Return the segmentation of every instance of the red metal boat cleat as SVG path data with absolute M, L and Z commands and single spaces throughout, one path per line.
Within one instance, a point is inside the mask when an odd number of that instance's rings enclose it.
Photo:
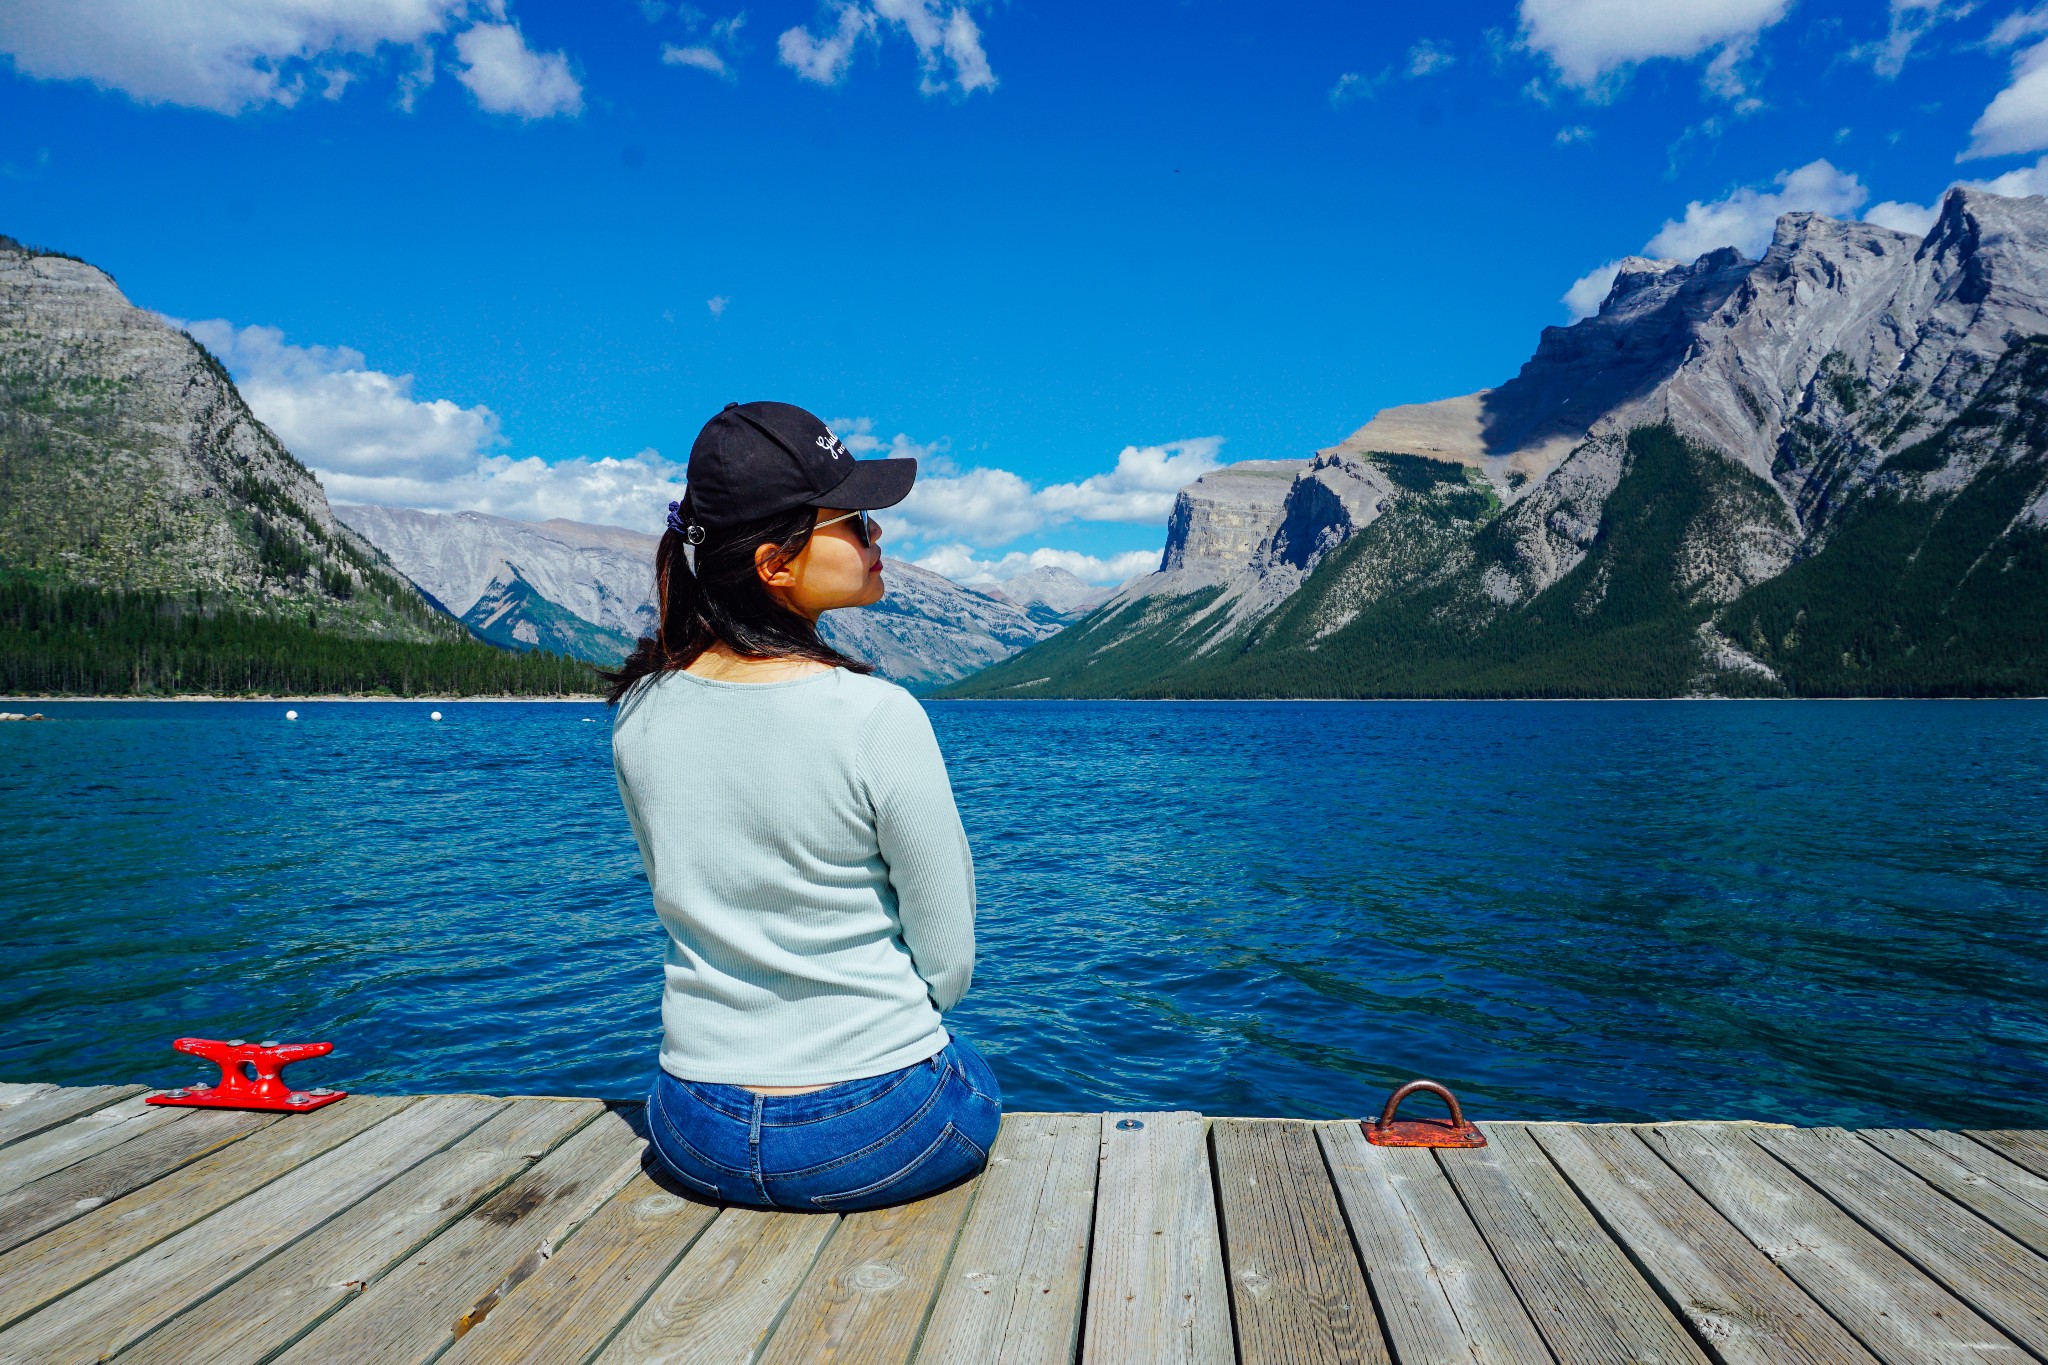
M 307 1112 L 344 1099 L 346 1092 L 327 1089 L 297 1090 L 280 1076 L 283 1065 L 333 1052 L 333 1043 L 280 1044 L 273 1041 L 251 1044 L 239 1039 L 225 1042 L 194 1038 L 178 1038 L 172 1045 L 176 1050 L 215 1061 L 221 1067 L 221 1079 L 215 1084 L 204 1083 L 164 1091 L 148 1097 L 147 1104 L 180 1107 L 199 1107 L 280 1112 Z
M 1434 1081 L 1416 1080 L 1403 1085 L 1391 1095 L 1378 1119 L 1374 1121 L 1361 1121 L 1360 1125 L 1369 1143 L 1381 1146 L 1447 1148 L 1477 1148 L 1487 1146 L 1486 1139 L 1474 1125 L 1465 1121 L 1458 1101 L 1448 1088 Z M 1396 1114 L 1401 1102 L 1419 1090 L 1439 1095 L 1449 1107 L 1449 1120 L 1429 1119 L 1397 1120 Z

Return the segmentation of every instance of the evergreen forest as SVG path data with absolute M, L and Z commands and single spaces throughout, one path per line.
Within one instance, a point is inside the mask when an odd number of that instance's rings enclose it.
M 512 653 L 469 639 L 420 642 L 341 635 L 322 630 L 316 608 L 300 620 L 268 616 L 210 599 L 202 593 L 108 590 L 50 582 L 0 569 L 0 694 L 13 696 L 78 695 L 147 697 L 197 693 L 222 697 L 337 694 L 407 697 L 436 695 L 558 697 L 594 695 L 600 685 L 591 667 L 580 660 L 544 652 Z

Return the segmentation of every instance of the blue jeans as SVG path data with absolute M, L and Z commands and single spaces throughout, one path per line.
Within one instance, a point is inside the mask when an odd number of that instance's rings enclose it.
M 925 1061 L 887 1073 L 796 1095 L 760 1095 L 734 1085 L 689 1081 L 660 1072 L 648 1101 L 648 1125 L 652 1148 L 662 1167 L 685 1188 L 722 1202 L 780 1209 L 846 1211 L 878 1207 L 924 1196 L 980 1172 L 998 1129 L 1001 1112 L 1000 1088 L 985 1061 L 967 1042 L 954 1036 L 946 1048 Z

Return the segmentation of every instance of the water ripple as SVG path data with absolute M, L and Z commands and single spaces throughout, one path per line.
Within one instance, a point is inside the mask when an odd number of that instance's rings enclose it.
M 1219 1114 L 1355 1116 L 1414 1074 L 1454 1084 L 1483 1115 L 1545 1118 L 1737 1117 L 1847 1124 L 2048 1125 L 2048 705 L 2033 703 L 1645 704 L 952 704 L 931 706 L 978 863 L 983 961 L 954 1023 L 989 1053 L 1015 1108 L 1192 1107 Z M 38 704 L 52 723 L 0 727 L 0 906 L 0 1075 L 21 1079 L 181 1081 L 192 1073 L 165 1045 L 175 1035 L 333 1037 L 342 1047 L 307 1080 L 375 1089 L 631 1095 L 645 1090 L 659 1033 L 660 935 L 613 785 L 602 708 L 581 704 L 445 704 L 439 725 L 423 705 L 299 703 L 296 724 L 275 704 Z

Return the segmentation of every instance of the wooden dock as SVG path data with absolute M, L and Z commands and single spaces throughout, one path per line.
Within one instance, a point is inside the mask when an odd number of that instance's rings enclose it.
M 980 1179 L 911 1205 L 850 1215 L 770 1213 L 700 1204 L 643 1170 L 639 1107 L 577 1099 L 361 1096 L 293 1117 L 149 1107 L 141 1087 L 0 1086 L 0 1361 L 15 1362 L 757 1362 L 1320 1362 L 1459 1363 L 1920 1362 L 2048 1361 L 2048 1133 L 1487 1123 L 1488 1148 L 1438 1152 L 1370 1147 L 1355 1122 L 1207 1119 L 1195 1113 L 1011 1114 Z

